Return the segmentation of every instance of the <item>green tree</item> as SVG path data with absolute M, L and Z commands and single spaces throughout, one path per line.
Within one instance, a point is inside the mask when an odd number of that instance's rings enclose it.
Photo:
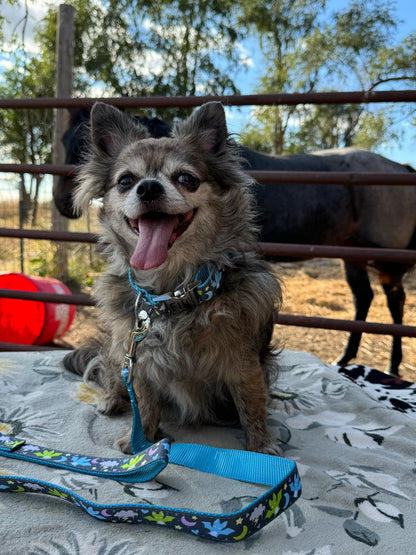
M 14 163 L 24 163 L 39 164 L 51 162 L 51 147 L 53 120 L 53 110 L 31 110 L 27 109 L 15 110 L 0 110 L 0 145 L 4 154 Z M 14 50 L 12 67 L 4 71 L 2 75 L 2 83 L 0 87 L 0 96 L 6 98 L 20 98 L 46 96 L 53 96 L 54 84 L 54 67 L 42 56 L 37 55 L 27 56 L 20 48 L 16 39 L 16 49 Z M 32 225 L 36 224 L 39 192 L 43 176 L 39 174 L 31 176 L 22 174 L 19 179 L 18 188 L 20 192 L 21 206 L 21 217 L 22 223 L 26 223 L 31 212 L 32 218 Z
M 303 41 L 317 28 L 319 17 L 326 4 L 326 0 L 263 0 L 256 2 L 246 0 L 241 3 L 241 13 L 239 19 L 239 23 L 255 33 L 259 38 L 264 56 L 265 72 L 256 90 L 260 93 L 310 92 L 314 89 L 316 76 L 312 70 L 307 74 L 298 73 L 295 53 L 299 50 Z M 267 134 L 269 138 L 266 142 L 268 149 L 277 154 L 284 152 L 285 138 L 292 116 L 296 112 L 296 107 L 275 106 L 276 107 L 262 107 L 254 109 L 254 117 L 259 121 L 260 125 L 249 126 L 247 130 L 242 135 L 242 142 L 250 146 L 258 128 L 263 128 L 263 135 Z
M 259 87 L 260 92 L 271 92 L 276 84 L 281 85 L 273 92 L 286 92 L 287 87 L 291 87 L 291 92 L 355 90 L 369 91 L 378 88 L 385 88 L 414 86 L 416 79 L 416 69 L 414 62 L 416 55 L 416 35 L 410 35 L 400 42 L 395 41 L 398 22 L 395 16 L 394 4 L 381 2 L 377 0 L 354 1 L 346 8 L 327 16 L 323 5 L 310 26 L 304 26 L 304 35 L 296 44 L 287 42 L 284 56 L 273 59 L 267 54 L 269 70 Z M 378 107 L 358 105 L 299 106 L 295 109 L 291 107 L 278 107 L 278 132 L 266 143 L 274 142 L 274 153 L 295 152 L 355 145 L 367 148 L 375 148 L 384 141 L 396 138 L 399 131 L 392 122 L 408 117 L 412 107 Z M 243 141 L 250 142 L 258 128 L 264 128 L 264 123 L 275 119 L 275 108 L 259 111 L 260 126 L 251 126 L 243 136 Z M 282 81 L 269 78 L 275 73 Z M 279 125 L 283 119 L 285 126 Z
M 103 0 L 99 3 L 88 0 L 73 0 L 76 11 L 74 86 L 75 94 L 91 93 L 94 87 L 100 87 L 102 95 L 129 96 L 162 95 L 229 94 L 239 93 L 231 76 L 241 69 L 242 57 L 238 45 L 239 34 L 233 21 L 234 3 L 230 0 L 165 0 L 157 2 L 146 0 Z M 56 21 L 56 7 L 51 7 L 42 23 L 38 33 L 38 38 L 42 51 L 54 52 Z M 163 112 L 165 117 L 183 116 L 185 111 L 177 109 Z

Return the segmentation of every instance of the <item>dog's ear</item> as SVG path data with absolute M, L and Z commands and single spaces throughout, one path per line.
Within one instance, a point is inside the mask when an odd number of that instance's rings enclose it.
M 174 136 L 178 138 L 189 137 L 189 141 L 197 145 L 202 151 L 216 154 L 222 151 L 227 143 L 228 134 L 224 109 L 221 103 L 216 101 L 204 104 L 197 110 L 193 112 L 191 116 L 184 121 L 176 124 L 173 131 Z
M 96 150 L 96 154 L 104 154 L 108 156 L 112 156 L 121 150 L 122 147 L 126 144 L 149 137 L 149 133 L 145 127 L 134 121 L 131 117 L 110 105 L 98 101 L 93 107 L 91 113 L 91 137 L 92 143 Z
M 124 146 L 150 136 L 146 128 L 135 122 L 132 118 L 106 103 L 96 103 L 91 111 L 90 123 L 91 127 L 90 135 L 92 152 L 86 163 L 81 165 L 78 173 L 77 184 L 73 194 L 73 204 L 77 214 L 81 215 L 85 211 L 92 200 L 104 197 L 108 185 L 109 169 L 112 163 L 112 157 L 118 153 Z

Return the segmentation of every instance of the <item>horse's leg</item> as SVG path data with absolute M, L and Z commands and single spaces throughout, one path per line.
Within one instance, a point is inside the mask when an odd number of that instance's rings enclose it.
M 367 271 L 364 265 L 354 262 L 344 261 L 345 272 L 347 281 L 353 294 L 355 307 L 355 320 L 361 320 L 365 321 L 374 295 L 369 280 Z M 342 365 L 346 365 L 352 359 L 356 357 L 361 339 L 362 333 L 355 332 L 350 334 L 348 343 L 342 356 L 338 359 L 337 364 Z
M 389 309 L 394 323 L 402 325 L 405 301 L 405 292 L 402 283 L 403 274 L 395 275 L 380 273 L 379 278 L 386 296 Z M 389 373 L 398 376 L 399 374 L 399 366 L 402 359 L 402 344 L 401 337 L 393 336 Z

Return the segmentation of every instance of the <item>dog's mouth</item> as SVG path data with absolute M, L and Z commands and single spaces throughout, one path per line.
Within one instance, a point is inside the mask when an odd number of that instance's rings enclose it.
M 131 265 L 142 270 L 148 270 L 159 266 L 167 259 L 168 251 L 179 237 L 186 231 L 193 220 L 195 216 L 197 209 L 193 209 L 183 214 L 178 214 L 174 215 L 158 212 L 150 212 L 143 214 L 136 219 L 127 219 L 128 223 L 132 229 L 138 236 L 138 240 L 133 254 L 130 261 Z

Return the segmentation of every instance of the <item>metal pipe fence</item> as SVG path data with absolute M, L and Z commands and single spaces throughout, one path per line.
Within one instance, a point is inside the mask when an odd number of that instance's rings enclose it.
M 315 93 L 180 97 L 104 98 L 47 98 L 25 99 L 0 99 L 0 109 L 33 109 L 90 107 L 97 101 L 106 102 L 120 108 L 196 107 L 208 101 L 217 100 L 228 106 L 263 105 L 332 104 L 383 102 L 416 102 L 416 89 L 403 91 L 368 91 Z M 276 243 L 259 243 L 259 249 L 265 256 L 305 259 L 316 257 L 335 258 L 346 260 L 361 260 L 384 261 L 408 264 L 416 264 L 416 251 L 400 249 L 378 249 L 358 247 L 342 247 L 315 245 L 300 245 Z M 311 184 L 341 185 L 416 185 L 416 174 L 386 174 L 374 172 L 353 173 L 343 172 L 317 172 L 258 171 L 249 173 L 259 183 Z M 278 324 L 354 332 L 360 332 L 407 337 L 416 337 L 416 326 L 412 326 L 301 316 L 279 313 L 275 319 Z M 0 228 L 0 237 L 40 239 L 69 242 L 94 243 L 98 240 L 96 234 L 88 233 L 6 228 Z M 62 295 L 46 293 L 16 291 L 0 289 L 0 297 L 87 306 L 94 306 L 94 301 L 90 295 Z M 34 174 L 69 175 L 76 173 L 76 167 L 63 164 L 0 164 L 0 172 L 23 174 Z M 45 349 L 49 347 L 32 346 L 0 343 L 0 350 L 20 349 L 22 350 Z

